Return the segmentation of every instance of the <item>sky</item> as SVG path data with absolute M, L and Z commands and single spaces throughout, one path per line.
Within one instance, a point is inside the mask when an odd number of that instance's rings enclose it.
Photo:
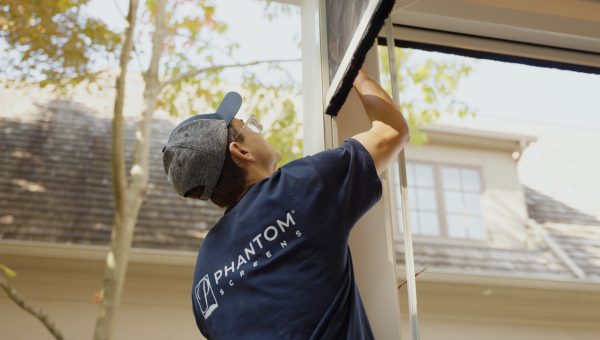
M 455 96 L 475 109 L 481 117 L 496 117 L 500 119 L 511 119 L 580 127 L 588 129 L 600 129 L 600 76 L 560 70 L 485 60 L 479 60 L 474 66 L 472 73 L 460 83 Z M 301 50 L 298 44 L 301 30 L 299 14 L 281 17 L 272 21 L 267 20 L 264 11 L 264 2 L 259 0 L 224 0 L 216 2 L 216 17 L 228 23 L 229 29 L 226 38 L 241 44 L 237 56 L 240 61 L 249 61 L 261 59 L 280 59 L 299 58 Z M 89 11 L 107 22 L 113 27 L 122 29 L 125 23 L 116 7 L 117 3 L 125 12 L 128 1 L 119 0 L 109 1 L 103 0 L 91 0 Z M 285 65 L 296 81 L 301 82 L 301 63 L 297 62 Z M 423 58 L 454 58 L 430 52 L 421 52 L 416 54 Z
M 600 75 L 589 74 L 487 60 L 480 60 L 476 65 L 472 74 L 460 86 L 456 96 L 479 110 L 482 116 L 500 117 L 519 120 L 544 122 L 554 124 L 566 124 L 572 126 L 600 129 Z

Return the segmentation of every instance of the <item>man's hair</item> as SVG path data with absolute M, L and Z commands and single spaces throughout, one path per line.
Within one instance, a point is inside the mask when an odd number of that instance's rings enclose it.
M 238 135 L 237 139 L 242 142 L 244 141 L 244 136 L 238 133 L 233 126 L 229 125 L 228 128 L 228 145 L 226 148 L 226 155 L 220 177 L 213 191 L 213 193 L 210 199 L 213 203 L 222 208 L 225 208 L 230 206 L 237 202 L 238 196 L 243 192 L 246 179 L 246 171 L 242 168 L 238 167 L 232 158 L 229 149 L 229 143 L 231 143 L 234 136 Z M 191 190 L 188 197 L 195 198 L 200 198 L 200 195 L 203 191 L 204 187 L 202 186 Z

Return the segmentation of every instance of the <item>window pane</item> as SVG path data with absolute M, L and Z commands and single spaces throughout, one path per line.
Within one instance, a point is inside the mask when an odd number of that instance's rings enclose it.
M 460 188 L 460 184 L 459 169 L 454 167 L 449 167 L 446 166 L 442 167 L 442 178 L 443 188 L 446 189 L 452 189 L 459 190 Z
M 398 229 L 402 234 L 403 230 L 403 220 L 402 211 L 401 209 L 397 209 L 396 211 L 397 221 Z
M 402 204 L 400 190 L 400 186 L 395 186 L 394 191 L 396 207 L 401 210 Z
M 479 193 L 466 193 L 462 195 L 464 195 L 465 203 L 465 212 L 468 213 L 473 214 L 477 214 L 477 215 L 481 214 L 481 208 L 480 203 L 481 197 Z
M 475 217 L 467 216 L 469 217 L 465 217 L 465 223 L 468 230 L 469 238 L 474 239 L 485 239 L 486 237 L 485 229 L 483 223 L 482 219 L 479 217 Z
M 416 193 L 416 189 L 415 188 L 411 188 L 408 190 L 409 206 L 412 209 L 417 209 L 418 207 L 418 205 Z
M 398 166 L 397 162 L 392 162 L 391 167 L 393 182 L 398 185 L 400 183 L 398 170 Z
M 462 169 L 461 172 L 462 177 L 462 182 L 463 190 L 468 191 L 472 191 L 479 192 L 480 190 L 480 178 L 479 173 L 477 170 L 473 169 Z
M 416 210 L 411 209 L 409 212 L 411 223 L 411 225 L 413 232 L 418 233 L 418 221 L 419 223 L 418 216 L 418 211 Z M 403 214 L 401 209 L 398 209 L 397 212 L 398 222 L 399 228 L 401 233 L 403 233 L 404 228 L 403 219 Z
M 410 217 L 411 224 L 410 225 L 413 231 L 413 232 L 418 234 L 420 229 L 419 226 L 418 213 L 416 210 L 412 210 L 412 208 L 409 213 Z
M 407 180 L 407 184 L 410 186 L 415 186 L 416 184 L 414 174 L 414 165 L 411 163 L 406 163 Z M 398 173 L 398 181 L 400 181 L 399 172 Z
M 432 188 L 434 187 L 433 170 L 432 166 L 428 165 L 418 164 L 414 164 L 414 170 L 416 178 L 416 185 L 420 187 L 427 187 Z
M 448 230 L 448 234 L 450 237 L 454 237 L 467 238 L 467 230 L 464 219 L 464 215 L 451 214 L 447 214 Z
M 420 223 L 419 228 L 421 234 L 428 235 L 439 235 L 440 233 L 438 214 L 433 212 L 419 212 L 419 218 Z
M 461 213 L 464 211 L 463 207 L 462 196 L 461 192 L 453 191 L 445 191 L 444 194 L 444 199 L 446 210 L 446 212 L 451 213 Z
M 416 189 L 417 193 L 417 197 L 418 207 L 419 210 L 437 210 L 437 207 L 435 195 L 435 189 L 424 189 L 418 188 L 420 189 Z

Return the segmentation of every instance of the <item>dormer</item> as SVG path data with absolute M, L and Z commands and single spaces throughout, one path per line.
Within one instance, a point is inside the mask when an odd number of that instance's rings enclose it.
M 431 124 L 421 128 L 429 140 L 425 144 L 419 145 L 410 144 L 406 148 L 407 174 L 411 224 L 415 242 L 435 242 L 465 244 L 506 248 L 520 248 L 527 247 L 527 225 L 528 217 L 525 196 L 517 171 L 517 163 L 528 145 L 536 141 L 536 137 L 525 135 L 436 124 Z M 393 167 L 396 209 L 396 224 L 402 232 L 402 222 L 399 175 L 397 165 Z

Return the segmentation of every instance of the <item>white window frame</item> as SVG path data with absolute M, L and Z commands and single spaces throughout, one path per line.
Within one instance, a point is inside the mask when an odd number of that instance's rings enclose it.
M 472 169 L 477 171 L 479 175 L 480 184 L 480 199 L 485 191 L 485 186 L 483 166 L 477 164 L 473 164 L 457 162 L 436 162 L 428 160 L 407 158 L 406 164 L 421 164 L 433 166 L 434 184 L 438 216 L 440 231 L 440 235 L 426 235 L 414 232 L 415 241 L 422 240 L 445 240 L 461 242 L 463 241 L 480 243 L 489 241 L 489 227 L 486 221 L 486 217 L 484 213 L 483 206 L 481 206 L 481 215 L 484 226 L 485 237 L 483 239 L 463 238 L 449 236 L 446 215 L 447 213 L 443 195 L 443 181 L 441 171 L 443 166 L 455 167 L 462 169 Z M 400 216 L 401 212 L 398 206 L 400 204 L 394 204 L 395 213 L 398 217 L 395 221 L 399 221 L 396 226 L 402 235 L 401 221 Z M 399 179 L 394 178 L 394 189 Z M 396 193 L 393 199 L 398 199 Z M 411 182 L 407 184 L 411 187 Z

